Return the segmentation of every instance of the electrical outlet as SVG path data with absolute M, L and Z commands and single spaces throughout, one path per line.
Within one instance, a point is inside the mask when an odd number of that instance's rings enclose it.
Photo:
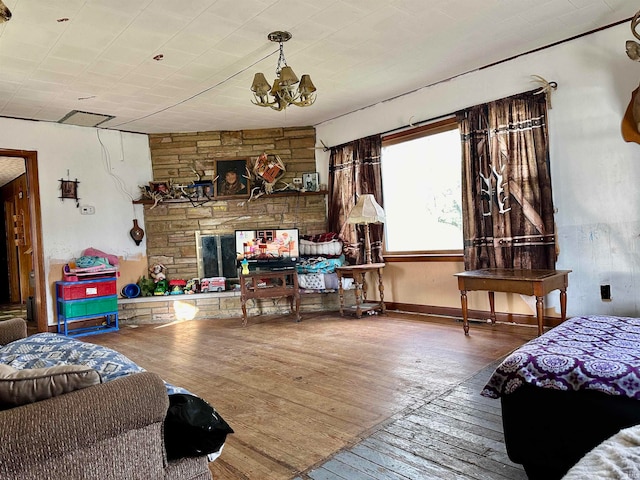
M 610 285 L 600 285 L 601 300 L 606 301 L 611 301 L 611 289 Z
M 297 177 L 293 178 L 293 184 L 297 186 L 301 186 L 302 184 L 302 178 L 300 177 Z
M 95 214 L 95 207 L 91 205 L 84 205 L 80 206 L 80 213 L 83 215 L 91 215 Z

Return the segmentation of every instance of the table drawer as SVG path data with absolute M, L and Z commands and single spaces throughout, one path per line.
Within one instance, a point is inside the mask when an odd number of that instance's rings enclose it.
M 58 314 L 62 315 L 68 319 L 78 317 L 93 315 L 100 315 L 109 312 L 117 312 L 118 308 L 117 303 L 117 295 L 109 296 L 92 299 L 86 299 L 63 301 L 59 299 L 57 303 Z

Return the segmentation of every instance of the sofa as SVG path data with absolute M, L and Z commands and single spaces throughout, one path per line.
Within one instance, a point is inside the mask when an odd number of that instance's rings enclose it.
M 164 425 L 170 403 L 166 385 L 158 375 L 144 371 L 127 375 L 105 382 L 85 369 L 80 371 L 73 380 L 61 377 L 49 389 L 54 396 L 46 399 L 40 399 L 18 406 L 3 404 L 0 419 L 2 427 L 2 441 L 0 445 L 0 479 L 40 480 L 45 479 L 124 479 L 128 480 L 171 479 L 203 480 L 212 478 L 206 455 L 169 459 L 165 446 Z M 26 323 L 22 318 L 0 322 L 0 345 L 4 346 L 27 336 Z M 22 371 L 1 379 L 5 384 L 13 378 L 26 372 Z M 24 393 L 15 387 L 15 395 Z

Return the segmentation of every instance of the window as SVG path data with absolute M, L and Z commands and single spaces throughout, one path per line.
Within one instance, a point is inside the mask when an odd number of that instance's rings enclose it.
M 381 162 L 384 208 L 386 216 L 385 229 L 385 254 L 446 253 L 457 253 L 463 249 L 461 186 L 461 148 L 460 135 L 456 120 L 452 118 L 385 137 L 382 143 Z

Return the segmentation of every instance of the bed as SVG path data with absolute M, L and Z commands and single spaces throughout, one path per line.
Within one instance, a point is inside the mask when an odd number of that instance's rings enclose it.
M 509 459 L 522 465 L 530 479 L 560 479 L 588 452 L 621 430 L 640 423 L 640 318 L 592 315 L 572 318 L 524 345 L 505 358 L 495 371 L 482 391 L 483 396 L 501 399 L 505 442 Z

